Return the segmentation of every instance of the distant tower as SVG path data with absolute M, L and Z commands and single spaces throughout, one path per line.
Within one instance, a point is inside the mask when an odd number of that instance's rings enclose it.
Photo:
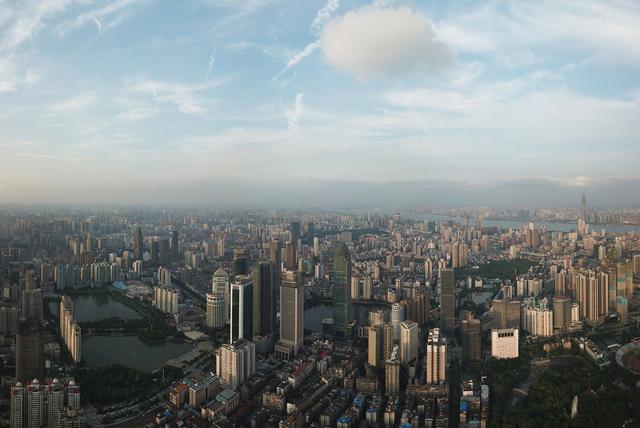
M 143 237 L 142 232 L 140 226 L 137 226 L 134 232 L 133 241 L 134 256 L 139 260 L 143 260 Z
M 351 319 L 351 295 L 350 291 L 352 266 L 349 250 L 345 243 L 341 242 L 337 248 L 333 258 L 333 273 L 332 277 L 334 298 L 334 315 L 333 317 L 335 338 L 345 340 L 350 339 L 349 326 Z
M 584 221 L 586 224 L 588 221 L 587 204 L 586 197 L 586 196 L 583 192 L 581 200 L 581 208 L 580 219 Z
M 171 257 L 172 261 L 174 264 L 179 262 L 180 261 L 179 252 L 179 231 L 175 230 L 171 232 Z

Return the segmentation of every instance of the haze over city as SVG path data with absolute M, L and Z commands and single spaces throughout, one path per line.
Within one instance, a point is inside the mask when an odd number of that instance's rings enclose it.
M 576 206 L 581 192 L 587 192 L 592 206 L 635 207 L 640 194 L 637 166 L 640 156 L 640 10 L 636 1 L 537 1 L 507 2 L 373 1 L 197 0 L 185 2 L 136 0 L 98 1 L 4 1 L 0 2 L 0 195 L 1 203 L 52 204 L 155 204 L 159 205 L 381 207 L 415 205 Z

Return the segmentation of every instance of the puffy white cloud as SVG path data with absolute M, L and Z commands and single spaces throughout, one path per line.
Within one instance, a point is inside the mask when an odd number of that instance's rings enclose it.
M 427 18 L 405 7 L 393 9 L 379 9 L 368 5 L 355 11 L 350 11 L 342 17 L 330 21 L 325 27 L 322 39 L 322 47 L 326 59 L 337 68 L 363 79 L 382 76 L 396 76 L 419 71 L 430 71 L 439 69 L 452 63 L 454 56 L 451 50 L 443 43 L 438 40 L 432 24 Z

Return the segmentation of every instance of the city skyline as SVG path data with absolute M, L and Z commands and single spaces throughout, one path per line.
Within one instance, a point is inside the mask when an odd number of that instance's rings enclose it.
M 599 2 L 440 3 L 405 0 L 293 2 L 282 0 L 164 2 L 139 0 L 99 1 L 56 0 L 48 2 L 2 2 L 0 17 L 0 125 L 4 129 L 0 138 L 0 199 L 5 203 L 134 204 L 153 199 L 155 204 L 330 206 L 456 205 L 575 206 L 585 191 L 591 204 L 631 208 L 640 196 L 640 179 L 636 170 L 640 132 L 640 37 L 635 29 L 640 9 L 633 1 Z

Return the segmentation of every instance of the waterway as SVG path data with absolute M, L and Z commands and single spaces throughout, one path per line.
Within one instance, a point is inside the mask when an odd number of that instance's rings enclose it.
M 169 341 L 157 344 L 148 344 L 142 341 L 136 336 L 90 336 L 82 341 L 82 357 L 88 367 L 93 368 L 115 364 L 119 364 L 146 372 L 151 372 L 162 367 L 168 360 L 180 356 L 192 349 L 192 345 L 184 342 L 173 342 Z
M 135 320 L 142 319 L 142 316 L 132 309 L 117 301 L 107 294 L 89 294 L 87 295 L 77 295 L 72 297 L 74 304 L 74 315 L 77 322 L 92 322 L 99 321 L 104 319 L 117 318 L 129 320 Z M 49 302 L 49 308 L 52 314 L 59 316 L 60 302 Z

